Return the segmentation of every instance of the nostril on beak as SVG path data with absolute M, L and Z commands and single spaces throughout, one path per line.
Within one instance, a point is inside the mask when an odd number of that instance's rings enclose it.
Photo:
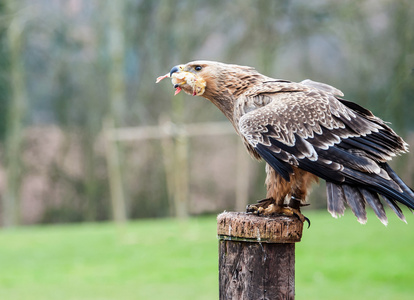
M 179 67 L 175 66 L 171 69 L 170 73 L 170 77 L 171 77 L 173 73 L 178 72 L 180 70 Z

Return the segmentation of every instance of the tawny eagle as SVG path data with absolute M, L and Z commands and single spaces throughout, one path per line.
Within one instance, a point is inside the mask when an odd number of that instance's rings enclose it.
M 266 161 L 266 174 L 267 198 L 254 205 L 248 206 L 248 211 L 264 214 L 282 213 L 290 215 L 294 214 L 305 220 L 297 208 L 286 207 L 285 201 L 292 199 L 300 200 L 304 204 L 312 182 L 317 181 L 319 177 L 326 181 L 328 211 L 335 217 L 343 215 L 346 202 L 360 222 L 365 223 L 367 219 L 365 205 L 370 205 L 382 223 L 387 224 L 387 219 L 383 205 L 384 202 L 395 212 L 400 219 L 406 221 L 398 202 L 414 210 L 414 193 L 397 175 L 390 167 L 388 163 L 394 156 L 408 151 L 408 144 L 400 137 L 382 120 L 374 115 L 368 110 L 355 103 L 344 99 L 341 91 L 327 84 L 306 80 L 298 83 L 280 79 L 275 79 L 261 74 L 251 67 L 208 61 L 195 61 L 173 67 L 169 73 L 157 79 L 157 82 L 166 77 L 171 77 L 177 93 L 183 90 L 189 94 L 206 98 L 219 108 L 231 122 L 252 157 Z

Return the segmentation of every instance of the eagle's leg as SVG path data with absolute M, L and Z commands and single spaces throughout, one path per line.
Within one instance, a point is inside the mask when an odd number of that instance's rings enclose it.
M 266 165 L 267 179 L 266 177 L 267 193 L 267 198 L 258 202 L 257 204 L 247 206 L 247 212 L 251 212 L 260 215 L 264 215 L 283 214 L 289 216 L 295 216 L 303 222 L 307 221 L 310 226 L 310 220 L 302 214 L 299 208 L 307 204 L 302 204 L 301 200 L 306 198 L 310 184 L 317 179 L 315 176 L 302 170 L 295 168 L 294 172 L 291 176 L 289 182 L 285 180 L 268 165 Z M 286 205 L 284 203 L 286 196 L 291 196 L 290 202 Z
M 308 229 L 310 226 L 310 220 L 306 216 L 301 213 L 300 208 L 300 207 L 304 206 L 308 206 L 310 204 L 302 203 L 301 199 L 295 196 L 292 196 L 288 205 L 287 208 L 289 208 L 293 214 L 294 215 L 299 218 L 302 222 L 305 222 L 305 220 L 308 224 Z
M 267 198 L 260 201 L 256 204 L 252 205 L 248 205 L 246 211 L 261 215 L 283 214 L 284 210 L 288 209 L 284 204 L 286 196 L 290 193 L 291 189 L 291 183 L 283 179 L 279 174 L 275 172 L 273 168 L 266 164 L 266 171 L 267 175 L 266 179 L 267 193 Z M 287 215 L 291 215 L 290 213 Z
M 292 181 L 291 190 L 291 198 L 288 206 L 297 217 L 303 222 L 308 222 L 308 228 L 310 225 L 310 220 L 300 212 L 300 207 L 310 205 L 305 203 L 308 194 L 310 189 L 311 184 L 314 182 L 318 182 L 318 178 L 314 175 L 308 172 L 302 170 L 298 168 L 295 168 L 294 172 L 295 175 L 291 176 L 291 183 Z

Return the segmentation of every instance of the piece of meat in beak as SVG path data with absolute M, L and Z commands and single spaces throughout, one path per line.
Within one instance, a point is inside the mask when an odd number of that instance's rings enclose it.
M 176 89 L 175 94 L 176 96 L 183 88 L 185 92 L 194 96 L 203 94 L 205 89 L 206 84 L 204 80 L 193 73 L 192 72 L 184 71 L 184 65 L 179 65 L 173 67 L 170 72 L 170 73 L 163 76 L 158 77 L 156 82 L 159 82 L 165 78 L 169 77 L 172 79 L 172 83 L 175 89 Z

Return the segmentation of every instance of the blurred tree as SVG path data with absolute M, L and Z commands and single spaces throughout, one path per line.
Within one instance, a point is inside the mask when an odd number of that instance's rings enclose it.
M 5 226 L 14 226 L 19 224 L 20 214 L 20 209 L 19 205 L 20 201 L 20 190 L 22 179 L 22 169 L 23 167 L 21 158 L 22 154 L 23 128 L 23 121 L 25 117 L 26 109 L 26 94 L 24 70 L 23 43 L 24 22 L 18 12 L 18 3 L 14 1 L 7 1 L 8 13 L 14 15 L 8 30 L 8 41 L 10 57 L 11 99 L 8 110 L 7 121 L 7 128 L 5 144 L 6 156 L 7 183 L 3 203 L 3 221 Z
M 45 205 L 48 221 L 100 220 L 109 218 L 111 209 L 105 152 L 100 135 L 104 118 L 110 116 L 116 126 L 158 125 L 160 115 L 168 115 L 174 124 L 223 120 L 222 114 L 213 106 L 180 94 L 173 98 L 170 85 L 155 85 L 154 79 L 169 70 L 174 65 L 196 59 L 207 59 L 254 66 L 261 72 L 273 77 L 298 81 L 309 78 L 331 84 L 344 91 L 347 99 L 360 103 L 388 121 L 401 133 L 414 129 L 413 109 L 414 79 L 412 72 L 414 64 L 414 3 L 409 0 L 393 1 L 326 1 L 285 0 L 271 1 L 135 0 L 111 1 L 87 0 L 21 0 L 0 2 L 0 26 L 0 139 L 6 140 L 2 159 L 7 165 L 7 178 L 16 184 L 8 185 L 8 198 L 2 190 L 3 209 L 12 202 L 4 200 L 18 197 L 23 179 L 24 205 Z M 163 175 L 162 148 L 159 141 L 123 144 L 110 171 L 117 173 L 119 190 L 123 192 L 130 217 L 167 216 L 172 207 L 182 205 L 184 215 L 202 199 L 218 198 L 215 193 L 225 193 L 228 204 L 203 204 L 207 207 L 231 208 L 234 198 L 212 182 L 217 178 L 199 177 L 209 182 L 208 188 L 199 188 L 202 193 L 186 188 L 203 185 L 207 182 L 194 184 L 196 166 L 210 163 L 215 153 L 199 146 L 201 138 L 189 140 L 181 136 L 173 141 L 169 155 L 181 161 L 168 181 Z M 34 145 L 24 141 L 26 147 L 22 153 L 23 120 L 28 126 L 45 127 L 37 131 L 40 148 L 35 159 L 26 160 Z M 264 192 L 261 166 L 253 163 L 249 200 L 260 198 Z M 215 167 L 220 168 L 231 159 L 222 157 Z M 172 198 L 178 201 L 176 205 L 168 202 L 167 185 Z M 58 132 L 49 145 L 45 137 Z M 208 144 L 219 143 L 217 139 L 209 139 Z M 401 168 L 408 169 L 410 164 L 402 163 Z M 323 190 L 316 198 L 324 200 Z M 19 173 L 25 164 L 25 174 Z M 40 196 L 32 191 L 41 190 Z M 22 21 L 27 14 L 31 17 Z
M 107 129 L 116 128 L 122 125 L 122 117 L 124 116 L 126 91 L 125 86 L 125 49 L 124 26 L 124 1 L 106 1 L 106 11 L 108 15 L 109 24 L 108 31 L 109 36 L 108 40 L 109 58 L 111 67 L 109 74 L 109 94 L 110 108 L 107 123 Z M 113 141 L 108 139 L 106 142 L 107 150 L 108 173 L 110 185 L 113 217 L 116 222 L 121 223 L 125 222 L 127 218 L 126 212 L 125 197 L 122 175 L 120 152 L 120 145 L 118 141 Z
M 7 29 L 10 21 L 10 17 L 5 18 L 3 17 L 0 22 L 0 70 L 3 70 L 0 73 L 0 141 L 3 141 L 6 133 L 6 127 L 7 113 L 9 104 L 10 90 L 9 86 L 10 84 L 8 75 L 10 71 L 10 67 L 9 50 L 7 40 Z M 6 13 L 8 12 L 6 4 L 8 2 L 0 2 L 0 16 L 11 16 Z
M 403 0 L 393 3 L 390 7 L 390 32 L 387 32 L 387 36 L 395 37 L 394 48 L 394 60 L 391 67 L 391 75 L 389 79 L 389 95 L 385 98 L 386 110 L 387 115 L 393 122 L 398 129 L 406 131 L 409 128 L 414 129 L 414 119 L 412 115 L 414 107 L 414 30 L 408 30 L 405 28 L 414 28 L 413 14 L 414 12 L 412 1 Z

